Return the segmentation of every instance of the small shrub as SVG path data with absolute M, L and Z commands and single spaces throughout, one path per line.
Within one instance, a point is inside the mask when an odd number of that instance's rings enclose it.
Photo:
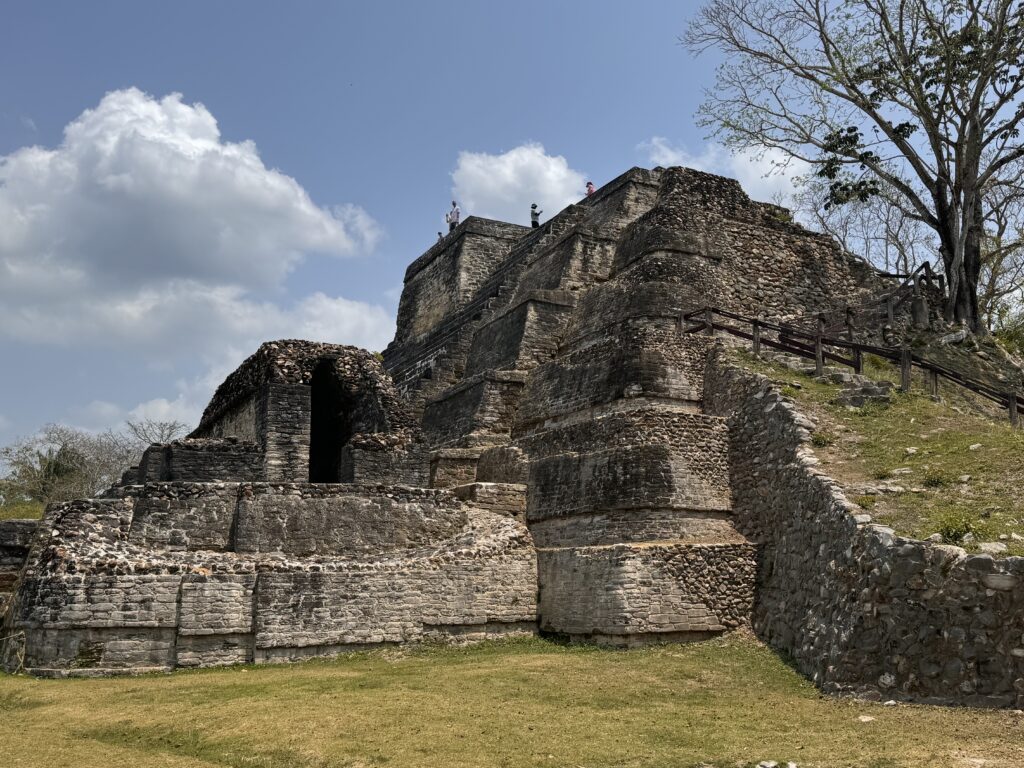
M 976 525 L 969 515 L 961 511 L 954 511 L 943 514 L 938 521 L 938 532 L 942 535 L 944 542 L 955 544 L 961 544 L 968 533 L 976 533 Z
M 780 393 L 784 396 L 793 399 L 797 398 L 798 391 L 796 388 L 786 385 L 788 386 L 784 386 L 780 389 Z
M 812 444 L 817 447 L 825 447 L 833 445 L 836 439 L 834 435 L 828 432 L 814 432 L 811 437 Z
M 927 488 L 940 488 L 949 485 L 951 481 L 948 475 L 941 471 L 934 470 L 926 473 L 922 480 L 922 485 Z
M 872 472 L 872 477 L 877 480 L 887 480 L 893 477 L 892 471 L 888 469 L 877 469 Z
M 869 510 L 874 507 L 877 502 L 877 497 L 873 495 L 862 495 L 854 498 L 853 502 L 865 509 Z

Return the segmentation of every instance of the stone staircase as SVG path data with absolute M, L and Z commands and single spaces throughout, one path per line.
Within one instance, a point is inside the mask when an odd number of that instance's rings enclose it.
M 526 261 L 510 301 L 474 327 L 465 360 L 466 378 L 425 402 L 423 430 L 435 449 L 431 483 L 469 498 L 522 495 L 523 514 L 537 548 L 539 589 L 538 621 L 540 630 L 565 637 L 626 646 L 662 641 L 704 638 L 746 624 L 752 609 L 756 550 L 732 525 L 726 419 L 703 413 L 702 400 L 709 338 L 680 333 L 676 317 L 697 298 L 687 288 L 704 266 L 700 254 L 686 257 L 643 239 L 643 251 L 630 250 L 632 222 L 620 217 L 582 248 L 571 230 L 534 251 Z
M 859 408 L 872 403 L 881 404 L 890 404 L 894 384 L 887 380 L 874 380 L 869 377 L 831 366 L 826 366 L 821 376 L 816 377 L 819 381 L 842 385 L 842 389 L 833 402 L 839 405 L 855 408 Z M 783 353 L 775 353 L 767 356 L 767 358 L 794 371 L 810 376 L 815 375 L 815 369 L 806 359 Z

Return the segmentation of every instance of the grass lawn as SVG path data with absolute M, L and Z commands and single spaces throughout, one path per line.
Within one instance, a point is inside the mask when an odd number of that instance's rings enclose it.
M 1010 712 L 880 704 L 825 698 L 767 649 L 746 636 L 736 635 L 704 643 L 625 651 L 563 646 L 537 639 L 454 648 L 427 648 L 359 654 L 328 662 L 181 672 L 172 675 L 92 680 L 38 680 L 21 676 L 0 676 L 0 755 L 6 768 L 72 766 L 76 767 L 229 766 L 236 768 L 304 768 L 314 766 L 580 766 L 751 766 L 762 760 L 793 761 L 802 766 L 1018 766 L 1024 763 L 1024 716 Z
M 813 448 L 821 463 L 821 469 L 849 489 L 866 486 L 886 486 L 902 490 L 873 494 L 848 493 L 850 499 L 864 507 L 878 522 L 893 527 L 898 533 L 919 538 L 942 532 L 947 543 L 960 543 L 967 532 L 974 536 L 975 543 L 962 545 L 975 550 L 979 541 L 1001 541 L 1008 546 L 1006 554 L 1024 555 L 1024 430 L 1012 430 L 1006 417 L 988 418 L 978 402 L 950 383 L 943 383 L 941 402 L 934 402 L 915 381 L 910 393 L 894 391 L 891 404 L 849 409 L 831 403 L 841 386 L 825 384 L 779 365 L 761 362 L 742 352 L 743 364 L 770 377 L 816 421 L 817 429 L 812 436 Z M 896 370 L 885 362 L 866 359 L 865 374 L 874 379 L 899 379 Z

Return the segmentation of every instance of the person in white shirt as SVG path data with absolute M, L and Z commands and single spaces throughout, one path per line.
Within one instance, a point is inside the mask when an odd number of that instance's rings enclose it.
M 460 210 L 455 200 L 453 200 L 451 209 L 445 216 L 445 220 L 449 227 L 449 232 L 453 231 L 458 226 L 460 219 Z
M 539 227 L 539 218 L 543 211 L 537 209 L 537 204 L 533 203 L 531 206 L 530 217 L 531 215 L 531 225 L 534 229 Z

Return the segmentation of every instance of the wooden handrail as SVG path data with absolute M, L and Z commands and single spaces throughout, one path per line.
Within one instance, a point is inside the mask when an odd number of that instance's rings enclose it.
M 887 321 L 891 323 L 894 319 L 896 311 L 915 295 L 921 276 L 929 289 L 933 286 L 933 281 L 937 281 L 940 290 L 944 295 L 945 289 L 944 276 L 934 271 L 930 261 L 925 261 L 908 274 L 900 273 L 877 273 L 883 277 L 903 280 L 898 286 L 881 295 L 856 305 L 847 305 L 843 308 L 845 317 L 842 322 L 834 322 L 825 329 L 830 333 L 847 329 L 850 313 L 860 313 L 876 311 L 885 311 Z M 812 319 L 807 317 L 808 322 Z
M 929 387 L 933 395 L 937 395 L 940 376 L 1007 409 L 1012 426 L 1020 423 L 1019 413 L 1024 407 L 1024 399 L 1015 391 L 1001 392 L 985 383 L 968 377 L 956 371 L 912 353 L 908 347 L 882 347 L 830 336 L 822 332 L 823 319 L 819 317 L 819 332 L 813 333 L 797 327 L 745 316 L 715 307 L 705 307 L 681 315 L 680 327 L 684 333 L 704 332 L 711 335 L 720 330 L 734 336 L 752 341 L 756 356 L 762 345 L 814 360 L 819 374 L 825 360 L 830 360 L 852 368 L 856 373 L 861 374 L 863 354 L 870 354 L 880 357 L 901 367 L 901 390 L 909 391 L 911 367 L 915 366 L 929 373 Z M 716 316 L 751 326 L 751 332 L 724 323 L 714 322 Z M 825 346 L 849 350 L 853 355 L 848 358 L 826 349 Z M 764 337 L 763 331 L 773 331 L 780 337 L 776 340 Z M 811 342 L 811 344 L 801 343 L 798 339 Z M 690 327 L 684 327 L 685 322 L 691 323 Z

